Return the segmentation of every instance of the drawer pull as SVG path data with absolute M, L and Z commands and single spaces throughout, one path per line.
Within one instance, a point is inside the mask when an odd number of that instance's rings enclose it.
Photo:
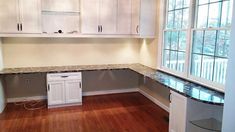
M 61 76 L 62 78 L 66 78 L 70 76 Z

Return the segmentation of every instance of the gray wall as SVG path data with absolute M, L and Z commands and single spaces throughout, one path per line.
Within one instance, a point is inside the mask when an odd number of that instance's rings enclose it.
M 83 92 L 95 91 L 106 90 L 126 89 L 133 88 L 138 88 L 139 86 L 139 75 L 136 73 L 132 71 L 128 70 L 103 70 L 101 71 L 86 71 L 82 73 L 83 88 Z M 6 94 L 7 98 L 27 97 L 38 96 L 45 96 L 46 94 L 46 74 L 42 74 L 38 73 L 39 74 L 29 74 L 9 75 L 5 76 L 4 80 L 6 85 Z
M 169 96 L 170 92 L 169 88 L 167 88 L 161 84 L 153 80 L 148 78 L 144 81 L 143 77 L 141 77 L 140 80 L 139 88 L 156 99 L 166 106 L 167 107 L 169 108 Z

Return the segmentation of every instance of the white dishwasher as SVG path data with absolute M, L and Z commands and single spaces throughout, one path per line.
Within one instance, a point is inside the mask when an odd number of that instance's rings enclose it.
M 75 72 L 71 73 L 59 73 L 47 74 L 47 86 L 48 104 L 48 108 L 62 107 L 69 106 L 78 105 L 82 105 L 82 76 L 81 72 Z

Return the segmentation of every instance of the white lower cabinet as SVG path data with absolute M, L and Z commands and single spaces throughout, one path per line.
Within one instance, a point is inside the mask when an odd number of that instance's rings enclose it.
M 169 128 L 169 132 L 184 132 L 186 131 L 186 127 L 187 105 L 187 98 L 175 92 L 171 91 L 170 100 L 170 107 Z
M 59 73 L 57 74 L 47 74 L 47 83 L 48 103 L 48 108 L 65 106 L 77 105 L 81 105 L 82 103 L 82 81 L 81 73 Z

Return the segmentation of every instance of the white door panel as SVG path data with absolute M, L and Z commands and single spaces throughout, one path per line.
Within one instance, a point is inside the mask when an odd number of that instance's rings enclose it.
M 117 22 L 117 0 L 99 0 L 101 1 L 100 8 L 100 25 L 102 26 L 101 29 L 101 33 L 104 34 L 115 34 L 117 30 L 117 26 L 116 28 Z
M 75 103 L 82 102 L 82 92 L 81 81 L 77 80 L 70 80 L 72 81 L 67 81 L 65 82 L 66 94 L 66 103 Z
M 48 87 L 48 105 L 55 105 L 64 104 L 65 102 L 65 90 L 64 90 L 65 88 L 64 81 L 56 81 L 54 82 L 49 82 Z
M 16 33 L 18 32 L 17 25 L 19 21 L 17 20 L 19 20 L 18 15 L 19 17 L 19 11 L 18 0 L 0 0 L 0 33 Z
M 118 10 L 117 17 L 117 33 L 120 34 L 131 34 L 131 0 L 118 0 L 118 7 L 117 12 Z
M 100 0 L 82 0 L 81 3 L 81 30 L 83 34 L 96 34 L 98 33 L 99 17 L 99 4 Z
M 20 19 L 22 26 L 22 33 L 41 33 L 41 4 L 40 0 L 20 0 Z

